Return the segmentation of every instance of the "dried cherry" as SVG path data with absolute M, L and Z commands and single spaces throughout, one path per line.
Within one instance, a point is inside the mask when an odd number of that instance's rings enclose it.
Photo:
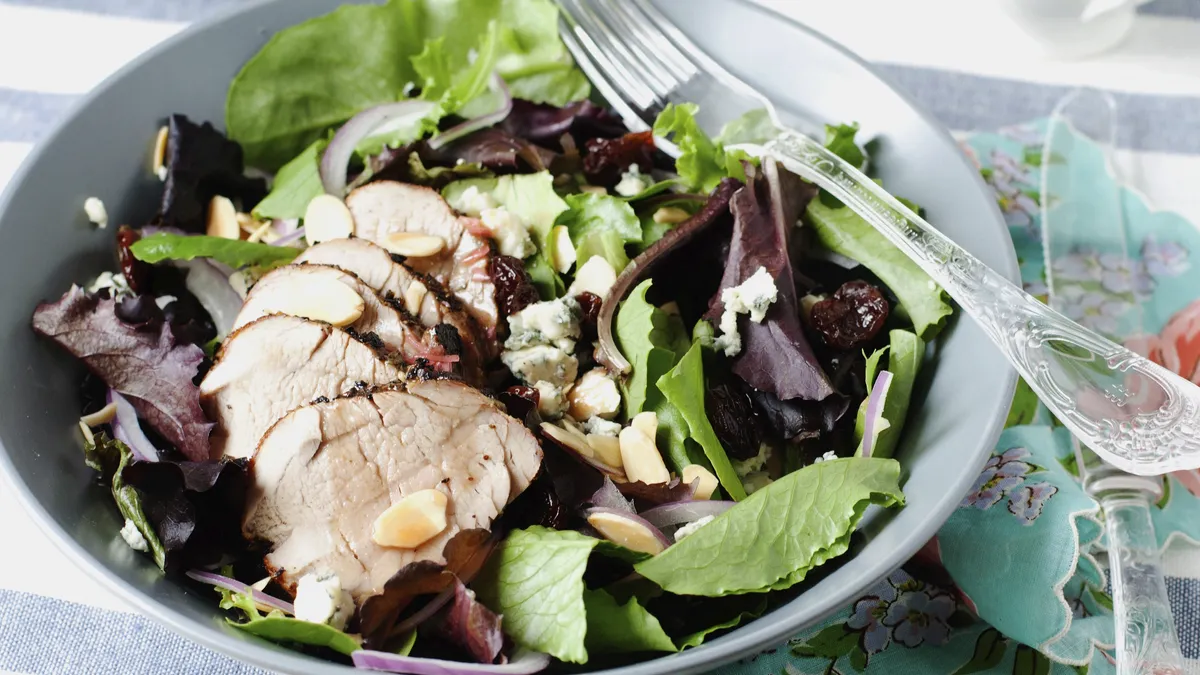
M 498 255 L 491 258 L 490 273 L 495 289 L 496 301 L 502 316 L 509 316 L 540 300 L 538 293 L 521 260 L 511 256 Z
M 647 131 L 626 134 L 614 139 L 593 138 L 585 144 L 586 153 L 583 160 L 583 172 L 591 184 L 609 187 L 616 185 L 620 180 L 621 174 L 636 164 L 642 172 L 648 173 L 654 166 L 654 149 L 653 132 Z
M 729 383 L 719 383 L 709 388 L 705 394 L 705 410 L 713 429 L 725 450 L 731 457 L 741 460 L 752 458 L 758 454 L 761 440 L 751 400 L 743 390 Z
M 134 293 L 139 294 L 148 290 L 150 270 L 149 265 L 133 256 L 130 247 L 140 239 L 140 234 L 127 225 L 122 225 L 118 230 L 116 236 L 116 247 L 119 266 L 130 288 Z
M 882 329 L 891 309 L 887 300 L 878 288 L 864 281 L 856 280 L 844 283 L 832 296 L 813 305 L 811 313 L 812 325 L 828 345 L 838 350 L 849 350 L 858 349 L 875 337 Z

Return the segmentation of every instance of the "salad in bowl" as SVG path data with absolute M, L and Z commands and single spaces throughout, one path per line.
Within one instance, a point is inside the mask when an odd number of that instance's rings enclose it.
M 711 137 L 697 126 L 692 105 L 662 109 L 652 132 L 632 132 L 598 99 L 557 38 L 557 13 L 551 0 L 394 0 L 380 5 L 349 5 L 277 33 L 230 83 L 223 126 L 172 114 L 156 133 L 151 167 L 163 184 L 156 217 L 145 223 L 109 223 L 102 202 L 88 200 L 89 218 L 113 232 L 114 266 L 35 308 L 31 328 L 86 365 L 79 424 L 83 453 L 125 521 L 117 536 L 181 583 L 210 586 L 230 625 L 260 638 L 360 668 L 410 673 L 483 672 L 527 673 L 629 662 L 686 649 L 770 611 L 820 568 L 845 553 L 867 507 L 901 508 L 901 465 L 893 458 L 925 352 L 953 311 L 938 286 L 850 209 L 769 159 L 750 158 L 730 146 L 759 139 L 766 114 L 750 112 Z M 826 127 L 827 147 L 863 169 L 871 164 L 853 123 Z M 655 145 L 669 139 L 675 157 Z

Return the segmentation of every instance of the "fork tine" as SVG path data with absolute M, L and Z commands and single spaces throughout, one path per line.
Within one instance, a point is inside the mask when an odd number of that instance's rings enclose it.
M 660 33 L 655 32 L 648 23 L 649 19 L 636 7 L 623 0 L 593 0 L 595 8 L 606 13 L 614 31 L 631 54 L 637 65 L 646 76 L 648 82 L 663 99 L 697 73 L 695 67 Z
M 699 73 L 696 64 L 671 41 L 666 34 L 659 30 L 653 19 L 640 3 L 627 0 L 596 0 L 607 5 L 614 16 L 632 39 L 630 43 L 643 57 L 643 62 L 654 64 L 674 77 L 676 85 L 686 82 Z
M 662 95 L 674 88 L 671 82 L 665 82 L 635 54 L 631 51 L 629 41 L 624 38 L 624 32 L 620 27 L 613 25 L 611 11 L 593 0 L 585 0 L 579 3 L 581 14 L 587 16 L 587 22 L 595 29 L 590 35 L 601 48 L 605 49 L 611 62 L 619 64 L 624 72 L 643 89 L 650 92 L 655 100 L 660 100 Z
M 597 26 L 595 18 L 587 9 L 585 0 L 560 0 L 559 4 L 563 11 L 563 20 L 567 30 L 562 31 L 570 49 L 586 74 L 610 101 L 627 100 L 638 108 L 637 113 L 655 106 L 658 97 L 626 68 L 624 64 L 615 59 L 612 51 L 598 42 L 596 37 L 602 34 L 607 35 L 607 30 Z

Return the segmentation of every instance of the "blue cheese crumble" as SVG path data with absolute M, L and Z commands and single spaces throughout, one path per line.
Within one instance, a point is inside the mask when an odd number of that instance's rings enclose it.
M 477 217 L 491 233 L 501 254 L 523 259 L 535 253 L 536 248 L 529 233 L 528 224 L 501 204 L 489 193 L 479 190 L 477 186 L 472 185 L 465 189 L 451 204 L 455 209 L 470 216 Z
M 566 395 L 578 376 L 578 361 L 574 355 L 576 343 L 581 334 L 582 309 L 573 297 L 565 297 L 557 300 L 535 303 L 508 318 L 510 332 L 500 359 L 518 379 L 539 391 L 539 412 L 552 420 L 561 417 L 569 405 Z
M 641 174 L 637 165 L 633 164 L 622 174 L 621 179 L 614 189 L 617 194 L 624 197 L 632 197 L 637 195 L 646 190 L 650 184 L 646 177 Z
M 120 531 L 120 535 L 130 547 L 136 551 L 143 552 L 147 552 L 149 548 L 147 541 L 132 520 L 126 519 L 123 527 Z
M 678 542 L 687 536 L 695 532 L 715 519 L 715 515 L 709 515 L 700 518 L 679 528 L 673 535 L 674 540 Z
M 349 594 L 343 589 L 339 578 L 333 574 L 318 576 L 311 573 L 304 576 L 298 581 L 294 606 L 296 619 L 321 624 L 327 624 L 342 631 L 354 610 L 354 604 Z
M 740 285 L 728 288 L 722 291 L 721 298 L 724 308 L 718 326 L 720 334 L 713 343 L 716 349 L 731 357 L 740 353 L 742 349 L 742 342 L 737 323 L 739 314 L 748 314 L 751 321 L 758 324 L 763 321 L 770 305 L 778 299 L 778 290 L 773 279 L 764 267 L 760 266 L 753 274 Z

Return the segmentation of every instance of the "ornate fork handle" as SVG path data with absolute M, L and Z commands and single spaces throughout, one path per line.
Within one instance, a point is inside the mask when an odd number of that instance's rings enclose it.
M 1160 566 L 1158 548 L 1150 518 L 1150 504 L 1144 492 L 1102 495 L 1100 501 L 1105 515 L 1116 624 L 1119 628 L 1117 637 L 1118 675 L 1182 675 L 1182 658 Z
M 829 191 L 905 252 L 978 323 L 1047 406 L 1079 439 L 1110 463 L 1129 472 L 1144 476 L 1200 466 L 1200 388 L 1148 360 L 1074 323 L 1005 279 L 938 231 L 865 176 L 818 143 L 788 129 L 762 147 L 744 146 L 757 153 L 768 153 L 787 168 Z

